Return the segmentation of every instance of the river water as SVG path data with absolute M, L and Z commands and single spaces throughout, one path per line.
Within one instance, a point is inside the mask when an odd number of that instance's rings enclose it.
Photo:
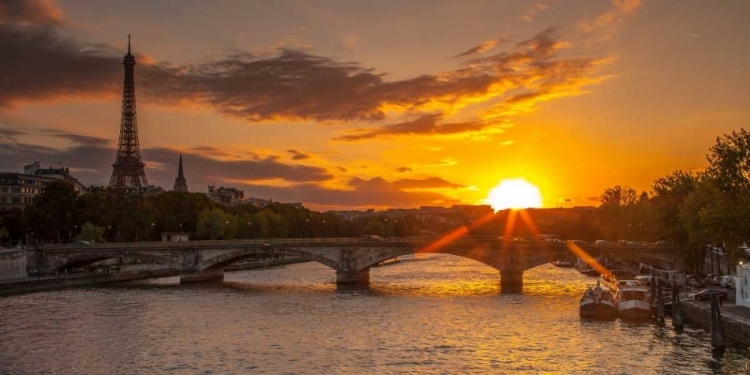
M 336 288 L 334 271 L 314 262 L 268 269 L 227 273 L 223 283 L 179 285 L 177 277 L 101 287 L 71 289 L 0 298 L 0 374 L 407 374 L 586 373 L 629 374 L 679 374 L 742 373 L 750 355 L 745 347 L 730 346 L 722 358 L 712 359 L 708 333 L 689 326 L 682 335 L 650 323 L 600 322 L 581 321 L 578 316 L 578 301 L 585 286 L 595 281 L 572 270 L 545 265 L 525 272 L 523 294 L 500 294 L 498 271 L 471 260 L 445 255 L 430 255 L 371 270 L 371 287 L 366 290 Z

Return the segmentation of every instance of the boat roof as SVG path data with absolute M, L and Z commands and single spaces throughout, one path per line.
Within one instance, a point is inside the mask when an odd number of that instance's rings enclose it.
M 622 287 L 618 289 L 621 291 L 641 291 L 648 292 L 649 290 L 649 288 L 641 286 L 625 286 L 627 287 Z

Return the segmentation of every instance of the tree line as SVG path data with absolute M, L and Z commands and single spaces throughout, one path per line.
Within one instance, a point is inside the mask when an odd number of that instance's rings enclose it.
M 433 224 L 420 222 L 413 215 L 396 219 L 383 215 L 347 221 L 332 212 L 323 213 L 288 204 L 272 203 L 264 207 L 247 204 L 225 206 L 210 199 L 205 194 L 185 192 L 165 192 L 151 196 L 132 195 L 121 189 L 111 188 L 84 194 L 77 193 L 70 184 L 63 181 L 55 181 L 49 183 L 30 205 L 22 211 L 4 211 L 0 217 L 0 242 L 31 241 L 37 243 L 66 243 L 80 240 L 99 242 L 124 242 L 161 240 L 161 233 L 187 233 L 191 240 L 214 240 L 272 238 L 354 237 L 366 234 L 382 236 L 417 236 L 421 229 L 448 230 L 448 223 Z

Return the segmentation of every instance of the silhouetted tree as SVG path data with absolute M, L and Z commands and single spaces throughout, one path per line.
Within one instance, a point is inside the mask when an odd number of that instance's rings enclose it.
M 57 240 L 59 243 L 64 235 L 68 235 L 74 226 L 74 217 L 76 202 L 78 195 L 72 184 L 62 180 L 49 182 L 45 187 L 41 193 L 36 196 L 32 204 L 26 208 L 24 215 L 27 226 L 35 233 L 35 237 L 47 240 Z

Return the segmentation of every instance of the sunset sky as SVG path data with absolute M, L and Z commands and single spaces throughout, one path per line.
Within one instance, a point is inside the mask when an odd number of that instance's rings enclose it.
M 65 166 L 86 185 L 106 185 L 111 175 L 119 132 L 123 73 L 122 60 L 130 33 L 134 55 L 140 144 L 149 183 L 171 189 L 176 176 L 178 156 L 182 153 L 189 190 L 204 193 L 210 183 L 241 188 L 247 196 L 285 202 L 300 202 L 315 210 L 402 207 L 483 203 L 489 191 L 503 179 L 523 178 L 540 188 L 544 207 L 594 205 L 603 188 L 620 184 L 648 190 L 654 179 L 676 169 L 700 171 L 706 164 L 705 155 L 717 136 L 750 124 L 750 21 L 750 1 L 547 0 L 441 1 L 194 1 L 2 0 L 0 12 L 0 171 L 21 171 L 24 164 L 39 160 L 43 166 Z

